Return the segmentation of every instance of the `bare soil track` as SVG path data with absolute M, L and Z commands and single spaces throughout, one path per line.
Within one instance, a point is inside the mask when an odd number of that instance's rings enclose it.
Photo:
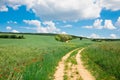
M 66 54 L 59 63 L 57 67 L 57 70 L 55 71 L 54 78 L 55 76 L 54 80 L 64 80 L 63 75 L 64 77 L 64 72 L 65 64 L 64 64 L 67 59 L 70 55 L 70 54 L 76 50 L 78 50 L 76 49 L 74 50 L 73 50 Z
M 85 68 L 81 59 L 81 52 L 85 49 L 83 48 L 79 50 L 75 58 L 77 63 L 75 66 L 78 73 L 79 74 L 76 74 L 80 76 L 77 76 L 82 78 L 82 80 L 95 80 L 95 78 L 91 75 L 89 71 L 88 72 L 86 68 Z M 69 58 L 70 54 L 79 49 L 78 47 L 77 49 L 75 49 L 71 51 L 64 56 L 63 57 L 61 61 L 59 62 L 54 75 L 54 80 L 64 80 L 64 75 L 66 75 L 65 72 L 65 61 Z M 73 75 L 75 76 L 75 80 L 77 79 L 76 76 L 77 75 Z M 71 64 L 72 64 L 72 63 L 71 62 Z M 70 78 L 70 80 L 71 80 L 71 79 Z M 81 79 L 80 78 L 80 80 L 81 80 Z
M 78 71 L 83 80 L 95 80 L 95 79 L 86 68 L 85 68 L 81 59 L 81 55 L 80 54 L 84 49 L 84 48 L 80 50 L 79 50 L 76 56 L 77 66 Z

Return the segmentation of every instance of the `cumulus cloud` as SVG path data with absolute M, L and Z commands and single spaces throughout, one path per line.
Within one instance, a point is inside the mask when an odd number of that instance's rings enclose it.
M 94 33 L 93 33 L 89 36 L 92 38 L 100 38 L 100 36 Z
M 58 0 L 60 1 L 52 0 L 53 1 L 49 0 L 39 0 L 37 4 L 32 7 L 33 10 L 37 15 L 38 16 L 44 19 L 48 19 L 52 20 L 50 19 L 65 20 L 75 20 L 84 19 L 88 19 L 100 17 L 100 13 L 101 9 L 95 2 L 94 4 L 92 0 L 86 0 L 88 1 L 82 0 Z
M 120 10 L 120 0 L 100 0 L 101 5 L 102 7 L 113 11 Z
M 94 21 L 96 22 L 93 23 L 93 28 L 100 29 L 104 28 L 103 27 L 102 24 L 101 24 L 103 20 L 102 19 L 98 19 Z
M 7 25 L 6 30 L 9 30 L 14 33 L 18 33 L 20 32 L 14 29 L 11 28 L 13 27 L 8 26 Z
M 12 30 L 13 33 L 18 33 L 20 32 L 16 30 Z
M 100 12 L 101 12 L 103 8 L 115 11 L 118 10 L 120 10 L 120 5 L 119 7 L 120 0 L 86 0 L 88 1 L 84 0 L 23 0 L 25 1 L 19 0 L 0 0 L 0 11 L 8 11 L 8 8 L 6 7 L 11 7 L 15 10 L 19 9 L 19 7 L 23 5 L 26 6 L 28 11 L 31 10 L 39 17 L 46 20 L 73 20 L 90 19 L 96 18 L 100 17 Z
M 89 29 L 93 28 L 98 29 L 103 29 L 102 22 L 104 20 L 100 19 L 96 19 L 93 24 L 92 26 L 83 26 L 83 28 L 88 28 Z
M 44 27 L 39 27 L 39 29 L 40 31 L 38 32 L 45 31 L 47 33 L 56 33 L 60 32 L 60 29 L 56 28 L 55 23 L 51 21 L 46 21 L 42 23 L 45 25 L 45 29 Z
M 104 27 L 104 28 L 112 30 L 117 28 L 113 25 L 111 20 L 105 20 Z
M 9 26 L 6 27 L 7 30 L 11 30 L 13 28 Z
M 0 12 L 7 12 L 8 10 L 9 9 L 5 6 L 3 5 L 1 6 L 0 7 Z
M 96 2 L 92 0 L 86 0 L 88 1 L 82 0 L 23 0 L 25 1 L 19 0 L 1 0 L 0 3 L 6 7 L 7 9 L 7 6 L 11 7 L 15 10 L 19 8 L 20 6 L 25 5 L 27 8 L 27 10 L 31 10 L 39 17 L 46 20 L 70 20 L 74 21 L 75 20 L 86 19 L 90 19 L 100 17 L 101 8 L 98 2 L 96 0 Z
M 103 38 L 101 39 L 109 38 L 114 39 L 118 38 L 116 34 L 111 34 L 107 37 L 101 37 L 100 35 L 93 33 L 90 35 L 90 38 Z
M 118 17 L 116 24 L 116 26 L 120 27 L 120 17 Z
M 89 29 L 93 28 L 98 29 L 102 29 L 103 28 L 102 23 L 103 20 L 101 19 L 96 19 L 93 24 L 92 26 L 83 26 L 83 28 L 88 28 Z
M 99 29 L 105 29 L 103 28 L 111 30 L 116 29 L 116 28 L 113 24 L 111 20 L 106 20 L 104 21 L 104 25 L 102 25 L 103 20 L 101 19 L 96 19 L 93 24 L 94 25 L 88 26 L 83 26 L 83 28 L 92 29 L 90 28 Z M 117 23 L 118 23 L 118 22 L 117 21 Z
M 37 20 L 23 20 L 23 22 L 29 24 L 29 25 L 33 25 L 38 27 L 41 26 L 41 22 Z
M 36 27 L 36 31 L 39 33 L 59 33 L 60 31 L 60 29 L 56 28 L 55 23 L 53 21 L 49 21 L 41 22 L 37 20 L 23 20 L 23 22 L 25 22 L 27 24 L 32 25 Z
M 14 10 L 18 10 L 21 5 L 10 5 L 10 8 L 11 6 Z
M 115 39 L 117 38 L 116 34 L 110 34 L 110 38 Z

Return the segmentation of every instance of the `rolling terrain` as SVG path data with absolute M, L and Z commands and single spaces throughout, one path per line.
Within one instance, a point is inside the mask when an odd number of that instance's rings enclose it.
M 42 35 L 32 35 L 24 34 L 25 39 L 0 39 L 0 79 L 2 80 L 6 80 L 6 79 L 10 80 L 10 79 L 14 80 L 18 79 L 19 80 L 31 80 L 29 79 L 35 80 L 42 79 L 40 80 L 45 80 L 52 79 L 53 77 L 54 72 L 58 62 L 61 58 L 63 56 L 68 52 L 71 50 L 81 46 L 83 46 L 91 44 L 91 41 L 80 41 L 79 39 L 75 39 L 69 42 L 70 43 L 59 42 L 54 39 L 54 36 Z
M 100 79 L 107 80 L 119 80 L 120 76 L 118 75 L 120 75 L 119 70 L 120 72 L 120 67 L 119 62 L 120 64 L 119 55 L 120 49 L 119 47 L 120 41 L 113 41 L 106 42 L 108 41 L 96 42 L 90 40 L 92 39 L 83 38 L 85 39 L 81 40 L 78 38 L 72 40 L 67 43 L 63 42 L 56 41 L 54 35 L 48 35 L 44 34 L 40 35 L 32 34 L 15 34 L 18 35 L 24 35 L 25 39 L 8 39 L 0 38 L 0 80 L 52 80 L 54 79 L 54 75 L 59 62 L 61 61 L 62 57 L 72 50 L 76 49 L 77 48 L 81 49 L 84 48 L 84 50 L 80 53 L 81 55 L 80 59 L 81 58 L 85 67 L 86 68 L 95 76 L 96 80 L 102 80 Z M 75 79 L 77 79 L 77 77 L 81 80 L 83 79 L 84 80 L 82 76 L 80 77 L 79 71 L 78 71 L 76 66 L 75 65 L 79 63 L 79 59 L 77 57 L 77 61 L 76 59 L 77 51 L 76 51 L 70 54 L 65 62 L 65 71 L 63 77 L 65 80 Z M 72 69 L 74 73 L 72 75 L 71 71 Z M 68 73 L 69 71 L 72 76 L 67 75 L 70 73 Z M 5 33 L 0 33 L 0 34 L 4 34 Z

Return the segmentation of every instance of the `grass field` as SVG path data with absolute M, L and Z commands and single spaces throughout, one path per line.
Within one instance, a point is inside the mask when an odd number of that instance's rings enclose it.
M 58 62 L 59 62 L 62 57 L 63 56 L 68 52 L 73 49 L 79 47 L 84 47 L 93 43 L 89 40 L 84 40 L 80 41 L 79 39 L 75 39 L 71 41 L 68 43 L 59 42 L 54 39 L 54 36 L 47 36 L 41 35 L 43 36 L 37 35 L 24 35 L 25 39 L 0 39 L 0 80 L 53 80 L 53 75 Z
M 76 48 L 82 48 L 84 47 L 85 49 L 82 54 L 82 58 L 84 62 L 84 64 L 93 74 L 96 78 L 96 80 L 119 80 L 120 78 L 120 54 L 120 46 L 119 48 L 120 42 L 118 41 L 110 42 L 92 42 L 91 40 L 85 39 L 81 40 L 78 38 L 79 39 L 74 39 L 72 40 L 68 43 L 56 41 L 54 38 L 54 36 L 40 35 L 30 35 L 26 34 L 24 35 L 25 39 L 0 39 L 0 80 L 53 80 L 53 75 L 55 71 L 55 69 L 58 63 L 63 56 L 70 51 Z M 75 64 L 76 64 L 75 60 L 73 59 L 75 54 L 73 53 L 69 59 L 69 61 Z
M 93 73 L 94 76 L 95 74 L 96 80 L 120 80 L 120 43 L 119 41 L 117 42 L 105 42 L 98 44 L 90 46 L 84 50 L 84 52 L 82 54 L 82 58 L 86 67 Z

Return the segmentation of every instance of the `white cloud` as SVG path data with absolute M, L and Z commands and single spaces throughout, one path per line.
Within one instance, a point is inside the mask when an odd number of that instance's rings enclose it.
M 102 2 L 100 2 L 102 7 L 113 11 L 120 10 L 120 0 L 99 0 Z
M 28 27 L 21 27 L 19 28 L 30 30 L 36 30 L 36 28 Z
M 3 5 L 6 7 L 7 6 L 11 7 L 15 10 L 19 8 L 21 5 L 25 5 L 27 8 L 27 10 L 31 10 L 29 9 L 33 10 L 34 13 L 39 17 L 46 20 L 69 20 L 71 21 L 85 19 L 90 19 L 100 17 L 101 7 L 100 8 L 99 3 L 92 0 L 86 0 L 88 1 L 84 0 L 23 0 L 25 1 L 19 0 L 5 0 L 0 1 L 2 4 Z
M 7 12 L 8 10 L 9 9 L 5 6 L 3 5 L 1 6 L 0 4 L 0 12 Z
M 110 38 L 115 39 L 117 38 L 116 34 L 110 34 Z
M 82 0 L 58 0 L 60 1 L 56 0 L 58 1 L 54 0 L 39 0 L 37 4 L 32 7 L 33 11 L 37 14 L 36 15 L 44 19 L 54 20 L 53 19 L 57 20 L 55 19 L 60 20 L 70 20 L 75 21 L 73 20 L 88 19 L 100 17 L 101 8 L 91 0 L 86 0 L 88 1 Z
M 82 28 L 92 29 L 94 27 L 92 26 L 83 26 Z
M 14 10 L 18 10 L 21 5 L 10 5 L 10 8 L 11 6 Z
M 41 22 L 37 20 L 23 20 L 23 22 L 29 24 L 29 25 L 33 25 L 38 27 L 41 26 Z
M 65 32 L 61 32 L 61 34 L 68 34 Z
M 100 38 L 100 36 L 94 33 L 93 33 L 89 36 L 92 38 Z
M 51 21 L 46 21 L 42 23 L 47 27 L 43 28 L 47 33 L 55 33 L 60 32 L 60 29 L 56 28 L 55 23 Z
M 91 29 L 92 28 L 99 29 L 103 29 L 102 22 L 104 20 L 100 19 L 96 19 L 93 24 L 92 26 L 83 26 L 83 28 Z
M 59 33 L 60 31 L 60 29 L 56 28 L 55 23 L 51 21 L 39 22 L 41 21 L 35 20 L 24 20 L 22 21 L 30 25 L 34 25 L 35 26 L 38 33 Z
M 11 30 L 13 28 L 9 26 L 6 27 L 7 30 Z
M 83 26 L 83 28 L 92 29 L 90 28 L 99 29 L 103 29 L 103 28 L 111 30 L 116 29 L 116 28 L 113 24 L 111 20 L 106 20 L 104 21 L 104 25 L 102 25 L 103 20 L 101 19 L 96 19 L 93 24 L 94 25 L 88 26 Z
M 16 30 L 12 30 L 13 33 L 18 33 L 20 32 Z
M 116 26 L 120 27 L 120 17 L 118 17 L 116 24 Z
M 17 24 L 17 22 L 15 21 L 7 21 L 8 24 Z
M 100 29 L 101 29 L 103 28 L 102 24 L 101 24 L 103 20 L 102 19 L 99 19 L 95 20 L 95 21 L 93 25 L 93 28 Z
M 31 10 L 39 17 L 46 20 L 64 20 L 62 21 L 70 20 L 72 21 L 76 20 L 87 19 L 91 19 L 100 17 L 100 14 L 103 8 L 109 9 L 114 11 L 119 10 L 120 10 L 120 5 L 119 7 L 120 0 L 86 0 L 88 1 L 84 0 L 23 0 L 25 1 L 21 0 L 0 0 L 0 11 L 8 11 L 8 8 L 6 7 L 11 7 L 15 10 L 17 10 L 19 7 L 23 5 L 26 6 L 28 11 Z
M 117 28 L 113 25 L 111 20 L 105 20 L 104 27 L 104 28 L 112 30 Z
M 69 24 L 66 25 L 62 27 L 68 28 L 72 28 L 73 26 Z

